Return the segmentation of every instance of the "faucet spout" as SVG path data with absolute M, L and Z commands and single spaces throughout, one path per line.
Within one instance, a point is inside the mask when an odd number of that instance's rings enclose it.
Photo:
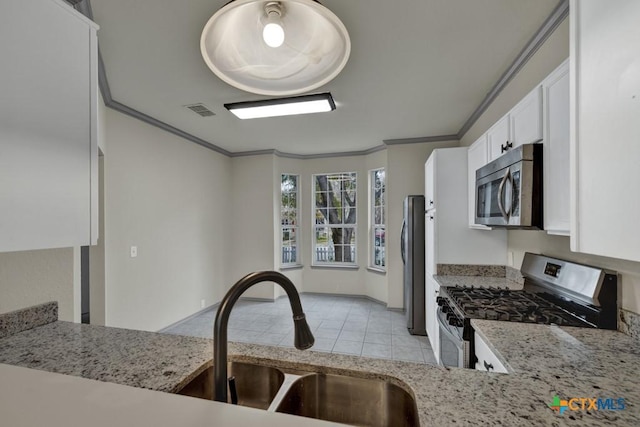
M 228 322 L 231 310 L 241 295 L 248 289 L 254 285 L 264 281 L 277 283 L 284 289 L 290 301 L 295 329 L 294 336 L 294 344 L 297 349 L 304 350 L 313 346 L 314 339 L 305 317 L 298 292 L 293 284 L 286 276 L 274 271 L 263 271 L 248 274 L 233 285 L 221 301 L 214 323 L 214 400 L 227 403 L 227 332 Z

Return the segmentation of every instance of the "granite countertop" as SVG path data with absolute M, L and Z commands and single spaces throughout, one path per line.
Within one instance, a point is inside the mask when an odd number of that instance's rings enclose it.
M 640 364 L 640 341 L 617 331 L 575 327 L 562 327 L 550 325 L 472 319 L 471 323 L 477 333 L 484 339 L 501 362 L 507 362 L 513 372 L 519 374 L 538 372 L 562 379 L 595 380 L 594 385 L 618 391 L 615 397 L 624 397 L 628 393 L 630 404 L 637 405 L 640 400 L 640 386 L 635 385 L 640 376 L 637 369 Z M 599 388 L 594 387 L 593 395 Z
M 167 392 L 176 392 L 198 374 L 211 364 L 213 349 L 212 341 L 207 339 L 74 323 L 61 321 L 57 321 L 0 339 L 0 363 L 71 375 L 108 382 Z
M 454 369 L 403 362 L 240 343 L 229 343 L 229 359 L 273 366 L 288 369 L 352 375 L 364 378 L 379 378 L 386 379 L 406 389 L 415 397 L 422 425 L 552 425 L 557 426 L 640 425 L 640 387 L 636 383 L 636 370 L 640 363 L 640 343 L 620 332 L 502 322 L 473 320 L 473 325 L 502 360 L 507 362 L 513 370 L 512 374 L 489 373 L 466 369 Z M 212 340 L 57 321 L 0 339 L 0 363 L 14 365 L 165 392 L 175 392 L 212 363 Z M 572 397 L 623 397 L 627 403 L 624 411 L 570 411 L 561 415 L 551 410 L 549 405 L 556 394 L 564 399 Z
M 502 277 L 490 276 L 477 276 L 455 275 L 434 275 L 433 277 L 440 286 L 449 287 L 455 286 L 480 287 L 506 288 L 519 290 L 523 288 L 523 284 L 517 282 L 509 279 L 503 276 Z
M 594 372 L 596 365 L 587 369 L 579 365 L 558 362 L 557 352 L 564 349 L 547 340 L 540 343 L 536 338 L 558 336 L 550 327 L 503 322 L 473 321 L 498 353 L 507 359 L 516 372 L 512 374 L 499 374 L 460 369 L 451 369 L 410 363 L 249 344 L 229 343 L 230 360 L 241 360 L 284 368 L 353 375 L 361 377 L 388 379 L 410 391 L 416 399 L 422 425 L 494 425 L 605 425 L 613 421 L 618 425 L 640 425 L 637 403 L 640 399 L 640 389 L 635 383 L 635 367 L 639 366 L 638 345 L 633 345 L 625 335 L 608 331 L 589 331 L 592 335 L 570 335 L 587 347 L 602 366 L 603 372 Z M 212 340 L 61 322 L 56 322 L 0 339 L 0 363 L 9 364 L 162 391 L 175 391 L 211 364 Z M 558 415 L 548 408 L 554 395 L 595 397 L 599 396 L 624 397 L 627 401 L 627 409 L 619 412 L 601 411 Z M 622 348 L 628 348 L 618 362 L 613 356 Z M 583 359 L 589 359 L 588 353 L 583 351 Z M 572 350 L 582 348 L 574 343 Z M 577 328 L 558 328 L 562 331 Z

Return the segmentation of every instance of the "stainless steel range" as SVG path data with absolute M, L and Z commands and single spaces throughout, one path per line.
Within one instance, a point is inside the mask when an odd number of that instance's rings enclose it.
M 525 278 L 525 284 L 522 290 L 464 287 L 442 287 L 437 301 L 438 305 L 437 315 L 440 328 L 440 361 L 444 366 L 461 367 L 475 367 L 474 335 L 470 320 L 479 319 L 509 321 L 566 326 L 617 329 L 618 294 L 619 290 L 616 273 L 597 268 L 526 252 L 520 274 Z

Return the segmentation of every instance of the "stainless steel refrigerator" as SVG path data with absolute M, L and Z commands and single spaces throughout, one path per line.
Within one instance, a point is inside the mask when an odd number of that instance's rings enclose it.
M 425 197 L 420 195 L 411 195 L 404 198 L 403 215 L 403 222 L 401 236 L 401 251 L 404 267 L 403 271 L 404 289 L 404 305 L 408 331 L 414 335 L 426 335 L 425 314 Z

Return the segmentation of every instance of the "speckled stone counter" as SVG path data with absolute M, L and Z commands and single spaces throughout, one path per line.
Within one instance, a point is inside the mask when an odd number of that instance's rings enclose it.
M 58 306 L 57 302 L 48 302 L 46 303 L 6 313 L 0 314 L 0 338 L 2 338 L 27 330 L 53 322 L 58 321 Z
M 636 381 L 640 379 L 640 374 L 637 370 L 640 365 L 640 341 L 616 331 L 574 327 L 561 327 L 553 325 L 544 325 L 471 319 L 475 331 L 483 337 L 501 361 L 506 361 L 515 373 L 525 373 L 537 371 L 545 373 L 551 373 L 555 376 L 576 378 L 578 371 L 580 376 L 605 377 L 614 382 Z
M 506 278 L 505 276 L 500 277 L 492 276 L 480 276 L 458 275 L 435 275 L 434 278 L 439 285 L 447 287 L 450 286 L 496 287 L 514 289 L 522 289 L 523 285 L 522 284 Z
M 556 357 L 542 349 L 553 346 L 548 337 L 555 336 L 548 326 L 532 326 L 550 330 L 546 335 L 541 331 L 536 335 L 547 343 L 523 335 L 525 330 L 509 329 L 516 323 L 486 322 L 477 325 L 488 340 L 514 366 L 515 374 L 497 374 L 343 355 L 248 344 L 230 343 L 229 350 L 230 359 L 274 366 L 281 368 L 353 375 L 366 378 L 385 378 L 408 390 L 416 399 L 422 425 L 501 425 L 505 426 L 544 425 L 596 426 L 601 425 L 640 425 L 637 403 L 640 399 L 635 370 L 640 363 L 637 350 L 624 335 L 606 331 L 601 333 L 610 334 L 608 341 L 599 346 L 588 344 L 586 340 L 602 338 L 596 331 L 577 339 L 586 341 L 568 348 L 573 352 L 581 349 L 585 360 L 589 359 L 588 349 L 597 353 L 611 347 L 611 357 L 598 355 L 603 371 L 598 373 L 596 365 L 584 370 L 572 364 L 533 362 L 527 367 L 525 359 L 538 354 L 540 359 Z M 105 381 L 163 391 L 175 391 L 211 364 L 212 344 L 210 340 L 61 322 L 56 322 L 0 339 L 0 362 Z M 619 396 L 627 399 L 627 409 L 619 412 L 605 411 L 559 415 L 547 407 L 555 394 L 562 396 Z M 625 348 L 626 352 L 616 359 L 615 355 Z
M 206 339 L 73 323 L 58 321 L 40 327 L 19 333 L 0 340 L 0 363 L 8 364 L 154 390 L 170 392 L 178 390 L 211 362 L 212 354 L 212 342 Z

